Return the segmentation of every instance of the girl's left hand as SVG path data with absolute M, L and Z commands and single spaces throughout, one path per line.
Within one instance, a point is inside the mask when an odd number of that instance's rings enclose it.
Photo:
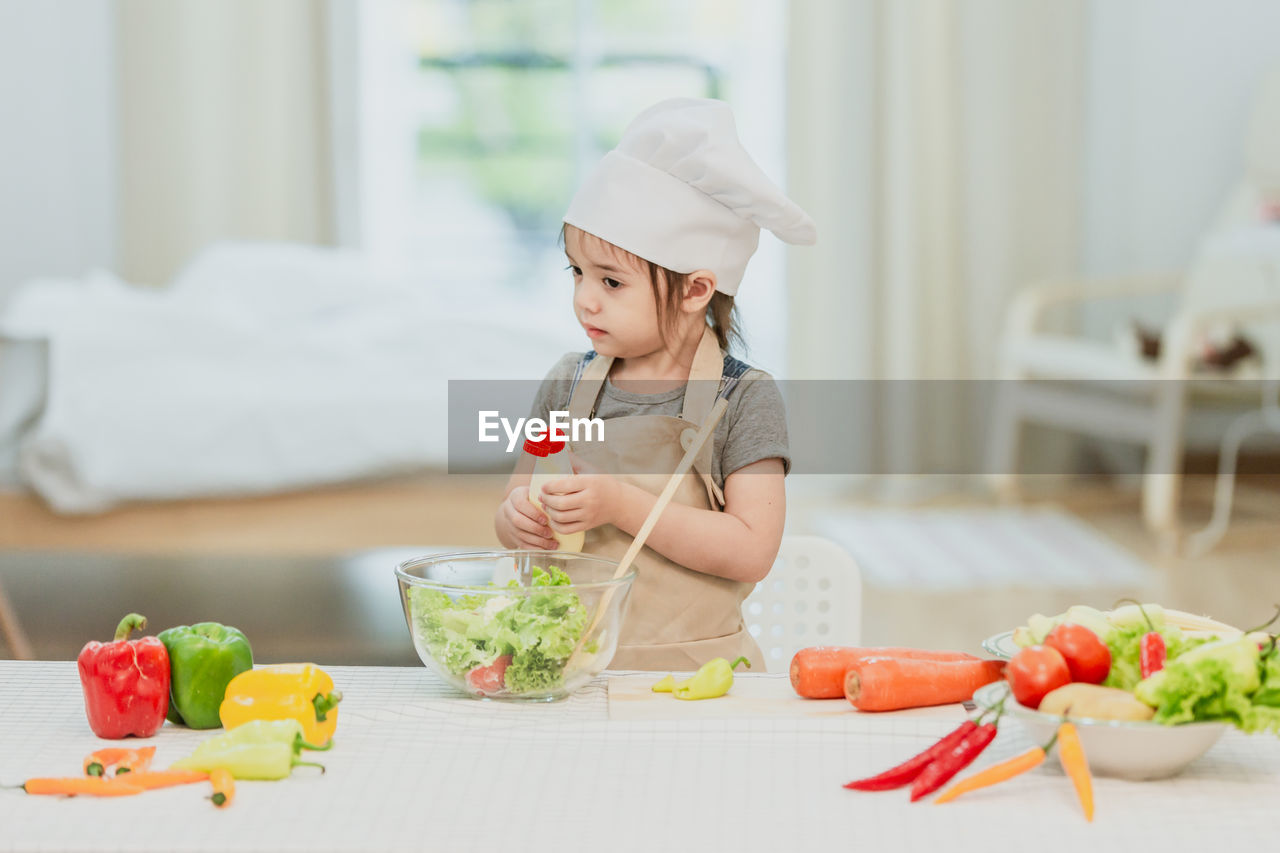
M 587 463 L 574 456 L 572 459 L 574 474 L 544 484 L 542 491 L 543 508 L 553 527 L 561 533 L 573 533 L 611 523 L 617 506 L 620 483 L 608 474 L 600 473 Z

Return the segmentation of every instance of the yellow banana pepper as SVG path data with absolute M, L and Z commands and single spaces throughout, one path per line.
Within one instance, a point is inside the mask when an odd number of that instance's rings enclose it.
M 306 741 L 319 745 L 328 744 L 335 730 L 341 693 L 335 690 L 332 678 L 320 668 L 310 663 L 261 666 L 241 673 L 233 678 L 227 686 L 224 699 L 220 707 L 220 718 L 224 728 L 231 729 L 254 720 L 296 719 L 302 726 Z
M 740 657 L 732 663 L 721 657 L 708 661 L 688 680 L 676 685 L 672 691 L 675 698 L 685 700 L 694 700 L 714 698 L 724 695 L 732 686 L 734 679 L 733 670 L 739 663 L 745 663 L 749 669 L 750 664 L 746 657 Z
M 672 692 L 676 684 L 675 680 L 673 675 L 669 674 L 651 686 L 651 692 Z

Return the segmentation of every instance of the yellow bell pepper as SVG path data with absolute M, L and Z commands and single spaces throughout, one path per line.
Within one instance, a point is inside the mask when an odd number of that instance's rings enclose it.
M 320 668 L 310 663 L 261 666 L 236 675 L 227 686 L 224 699 L 220 707 L 220 718 L 224 728 L 231 729 L 254 720 L 271 720 L 294 719 L 302 725 L 306 741 L 321 746 L 330 742 L 336 727 L 341 692 L 335 690 L 332 678 Z

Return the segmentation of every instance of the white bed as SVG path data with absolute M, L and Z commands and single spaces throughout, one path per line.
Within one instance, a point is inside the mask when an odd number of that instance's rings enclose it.
M 203 252 L 164 289 L 135 287 L 106 272 L 95 272 L 77 280 L 35 280 L 22 285 L 0 314 L 0 482 L 32 487 L 59 513 L 93 513 L 125 501 L 262 493 L 449 465 L 446 414 L 449 379 L 539 379 L 562 353 L 579 345 L 568 299 L 539 313 L 474 282 L 416 282 L 378 274 L 361 255 L 349 251 L 276 244 L 225 244 Z

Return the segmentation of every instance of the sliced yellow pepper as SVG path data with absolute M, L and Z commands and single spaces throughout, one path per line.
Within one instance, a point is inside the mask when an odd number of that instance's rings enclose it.
M 308 663 L 263 666 L 240 673 L 228 684 L 220 710 L 220 718 L 224 728 L 231 729 L 254 720 L 271 720 L 294 719 L 302 725 L 306 741 L 318 745 L 328 744 L 335 730 L 341 693 L 335 690 L 332 678 L 316 665 Z
M 673 674 L 669 674 L 657 682 L 651 688 L 652 692 L 664 693 L 668 693 L 672 692 L 676 684 Z
M 724 695 L 731 687 L 734 680 L 733 670 L 739 663 L 745 663 L 749 669 L 750 664 L 746 657 L 740 657 L 731 664 L 727 659 L 720 657 L 708 661 L 690 679 L 675 686 L 672 692 L 676 699 L 689 700 L 714 698 Z

